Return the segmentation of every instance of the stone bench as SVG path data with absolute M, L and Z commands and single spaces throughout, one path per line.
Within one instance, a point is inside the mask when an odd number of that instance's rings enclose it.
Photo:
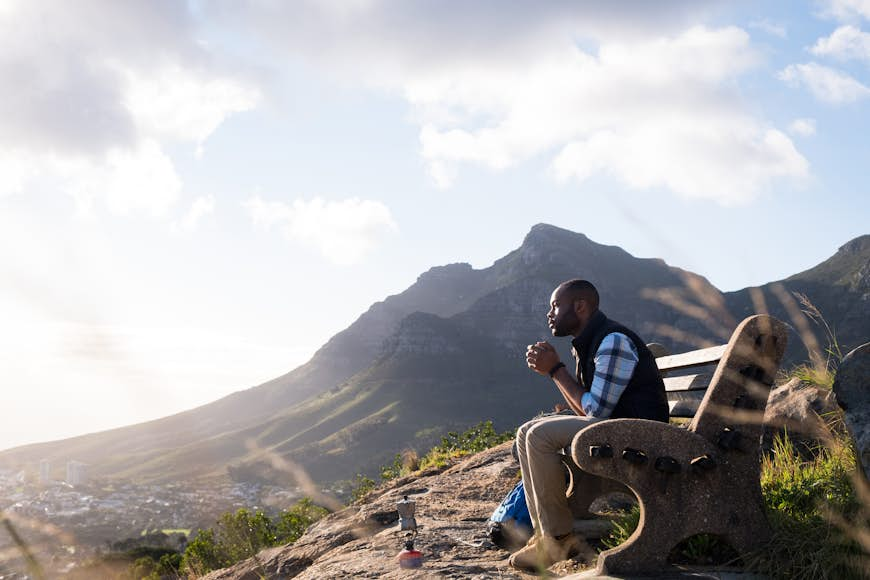
M 649 574 L 666 569 L 669 552 L 687 537 L 705 533 L 720 536 L 742 555 L 769 538 L 770 530 L 764 513 L 760 485 L 760 438 L 766 401 L 787 344 L 786 325 L 771 316 L 757 315 L 741 321 L 726 345 L 673 355 L 657 356 L 657 363 L 665 378 L 671 417 L 692 418 L 687 427 L 639 419 L 614 419 L 593 424 L 578 433 L 571 447 L 569 502 L 576 519 L 593 518 L 589 505 L 599 496 L 618 490 L 636 495 L 641 509 L 637 531 L 622 545 L 599 554 L 597 574 Z M 713 374 L 693 371 L 716 364 Z

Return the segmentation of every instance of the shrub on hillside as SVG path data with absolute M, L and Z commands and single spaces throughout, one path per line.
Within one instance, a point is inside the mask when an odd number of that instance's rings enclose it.
M 126 573 L 122 575 L 120 580 L 160 580 L 181 578 L 179 571 L 180 570 L 182 555 L 177 553 L 163 555 L 157 560 L 150 556 L 145 556 L 138 558 L 131 564 Z
M 279 544 L 285 544 L 294 542 L 315 522 L 325 516 L 329 512 L 325 508 L 316 505 L 308 498 L 304 498 L 295 505 L 291 509 L 283 511 L 277 518 L 275 525 L 276 542 Z
M 308 527 L 328 513 L 326 509 L 316 505 L 306 497 L 289 509 L 282 512 L 273 520 L 261 511 L 252 512 L 246 509 L 241 509 L 234 513 L 228 512 L 222 515 L 213 528 L 200 530 L 185 550 L 182 565 L 182 570 L 195 575 L 201 575 L 213 570 L 226 567 L 253 556 L 265 548 L 294 542 L 303 534 Z
M 446 466 L 452 459 L 480 452 L 512 439 L 514 435 L 514 431 L 508 431 L 501 433 L 497 433 L 491 421 L 483 421 L 461 433 L 451 432 L 441 438 L 441 443 L 430 450 L 420 461 L 420 469 L 433 466 L 438 467 Z
M 377 483 L 375 480 L 363 474 L 358 474 L 350 482 L 350 497 L 349 501 L 351 504 L 357 502 L 376 487 Z
M 514 438 L 514 431 L 497 433 L 491 421 L 483 421 L 460 433 L 450 432 L 441 438 L 441 443 L 432 448 L 420 459 L 414 451 L 407 451 L 396 455 L 391 463 L 380 467 L 380 484 L 426 468 L 434 467 L 438 468 L 445 467 L 454 459 L 483 451 Z M 357 474 L 350 484 L 350 503 L 356 502 L 377 486 L 378 482 L 364 474 Z

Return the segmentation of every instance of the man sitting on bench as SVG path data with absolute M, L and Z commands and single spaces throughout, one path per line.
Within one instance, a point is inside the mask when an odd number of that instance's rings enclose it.
M 541 570 L 576 554 L 583 542 L 572 533 L 573 521 L 567 500 L 565 474 L 559 451 L 570 445 L 576 433 L 595 421 L 610 418 L 640 418 L 668 422 L 669 412 L 664 385 L 653 355 L 636 333 L 606 317 L 599 307 L 599 294 L 589 281 L 576 279 L 561 283 L 552 294 L 547 319 L 553 336 L 573 336 L 572 345 L 577 364 L 576 379 L 570 374 L 553 346 L 544 341 L 528 346 L 526 357 L 529 368 L 542 375 L 551 377 L 575 415 L 548 416 L 527 422 L 518 429 L 516 442 L 528 507 L 535 527 L 535 534 L 528 544 L 510 557 L 510 565 L 522 569 Z

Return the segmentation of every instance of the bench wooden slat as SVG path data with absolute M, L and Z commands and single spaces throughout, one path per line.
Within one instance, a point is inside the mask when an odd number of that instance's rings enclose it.
M 656 359 L 657 366 L 662 372 L 718 363 L 726 349 L 727 345 L 718 345 L 720 346 L 711 347 L 685 353 L 661 357 Z
M 688 391 L 669 392 L 667 395 L 670 412 L 670 417 L 676 417 L 693 418 L 698 408 L 706 393 L 703 389 L 702 390 Z
M 664 378 L 665 390 L 668 392 L 683 391 L 706 390 L 712 379 L 712 373 L 701 373 L 689 375 Z

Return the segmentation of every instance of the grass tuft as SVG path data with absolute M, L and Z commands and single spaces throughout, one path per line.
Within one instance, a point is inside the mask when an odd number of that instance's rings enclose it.
M 866 531 L 870 524 L 855 491 L 856 460 L 853 446 L 848 436 L 835 436 L 811 460 L 803 459 L 786 435 L 775 438 L 772 454 L 763 458 L 761 486 L 774 536 L 767 545 L 749 556 L 747 563 L 749 569 L 776 579 L 865 579 L 870 561 L 850 533 L 856 529 Z
M 609 534 L 601 539 L 602 544 L 608 549 L 614 548 L 627 541 L 637 528 L 639 524 L 640 514 L 640 506 L 634 505 L 630 510 L 620 513 L 613 521 L 613 528 Z
M 778 435 L 774 440 L 771 453 L 762 458 L 761 486 L 768 509 L 784 514 L 794 519 L 805 520 L 818 516 L 820 508 L 832 510 L 837 513 L 850 514 L 857 512 L 858 504 L 851 478 L 856 466 L 854 451 L 848 438 L 832 438 L 828 445 L 819 447 L 813 459 L 807 460 L 803 458 L 787 435 Z
M 501 433 L 497 433 L 491 421 L 483 421 L 462 433 L 450 432 L 441 439 L 441 443 L 430 450 L 420 461 L 419 466 L 421 470 L 430 467 L 445 467 L 454 459 L 480 452 L 510 440 L 514 437 L 514 431 L 508 431 Z

